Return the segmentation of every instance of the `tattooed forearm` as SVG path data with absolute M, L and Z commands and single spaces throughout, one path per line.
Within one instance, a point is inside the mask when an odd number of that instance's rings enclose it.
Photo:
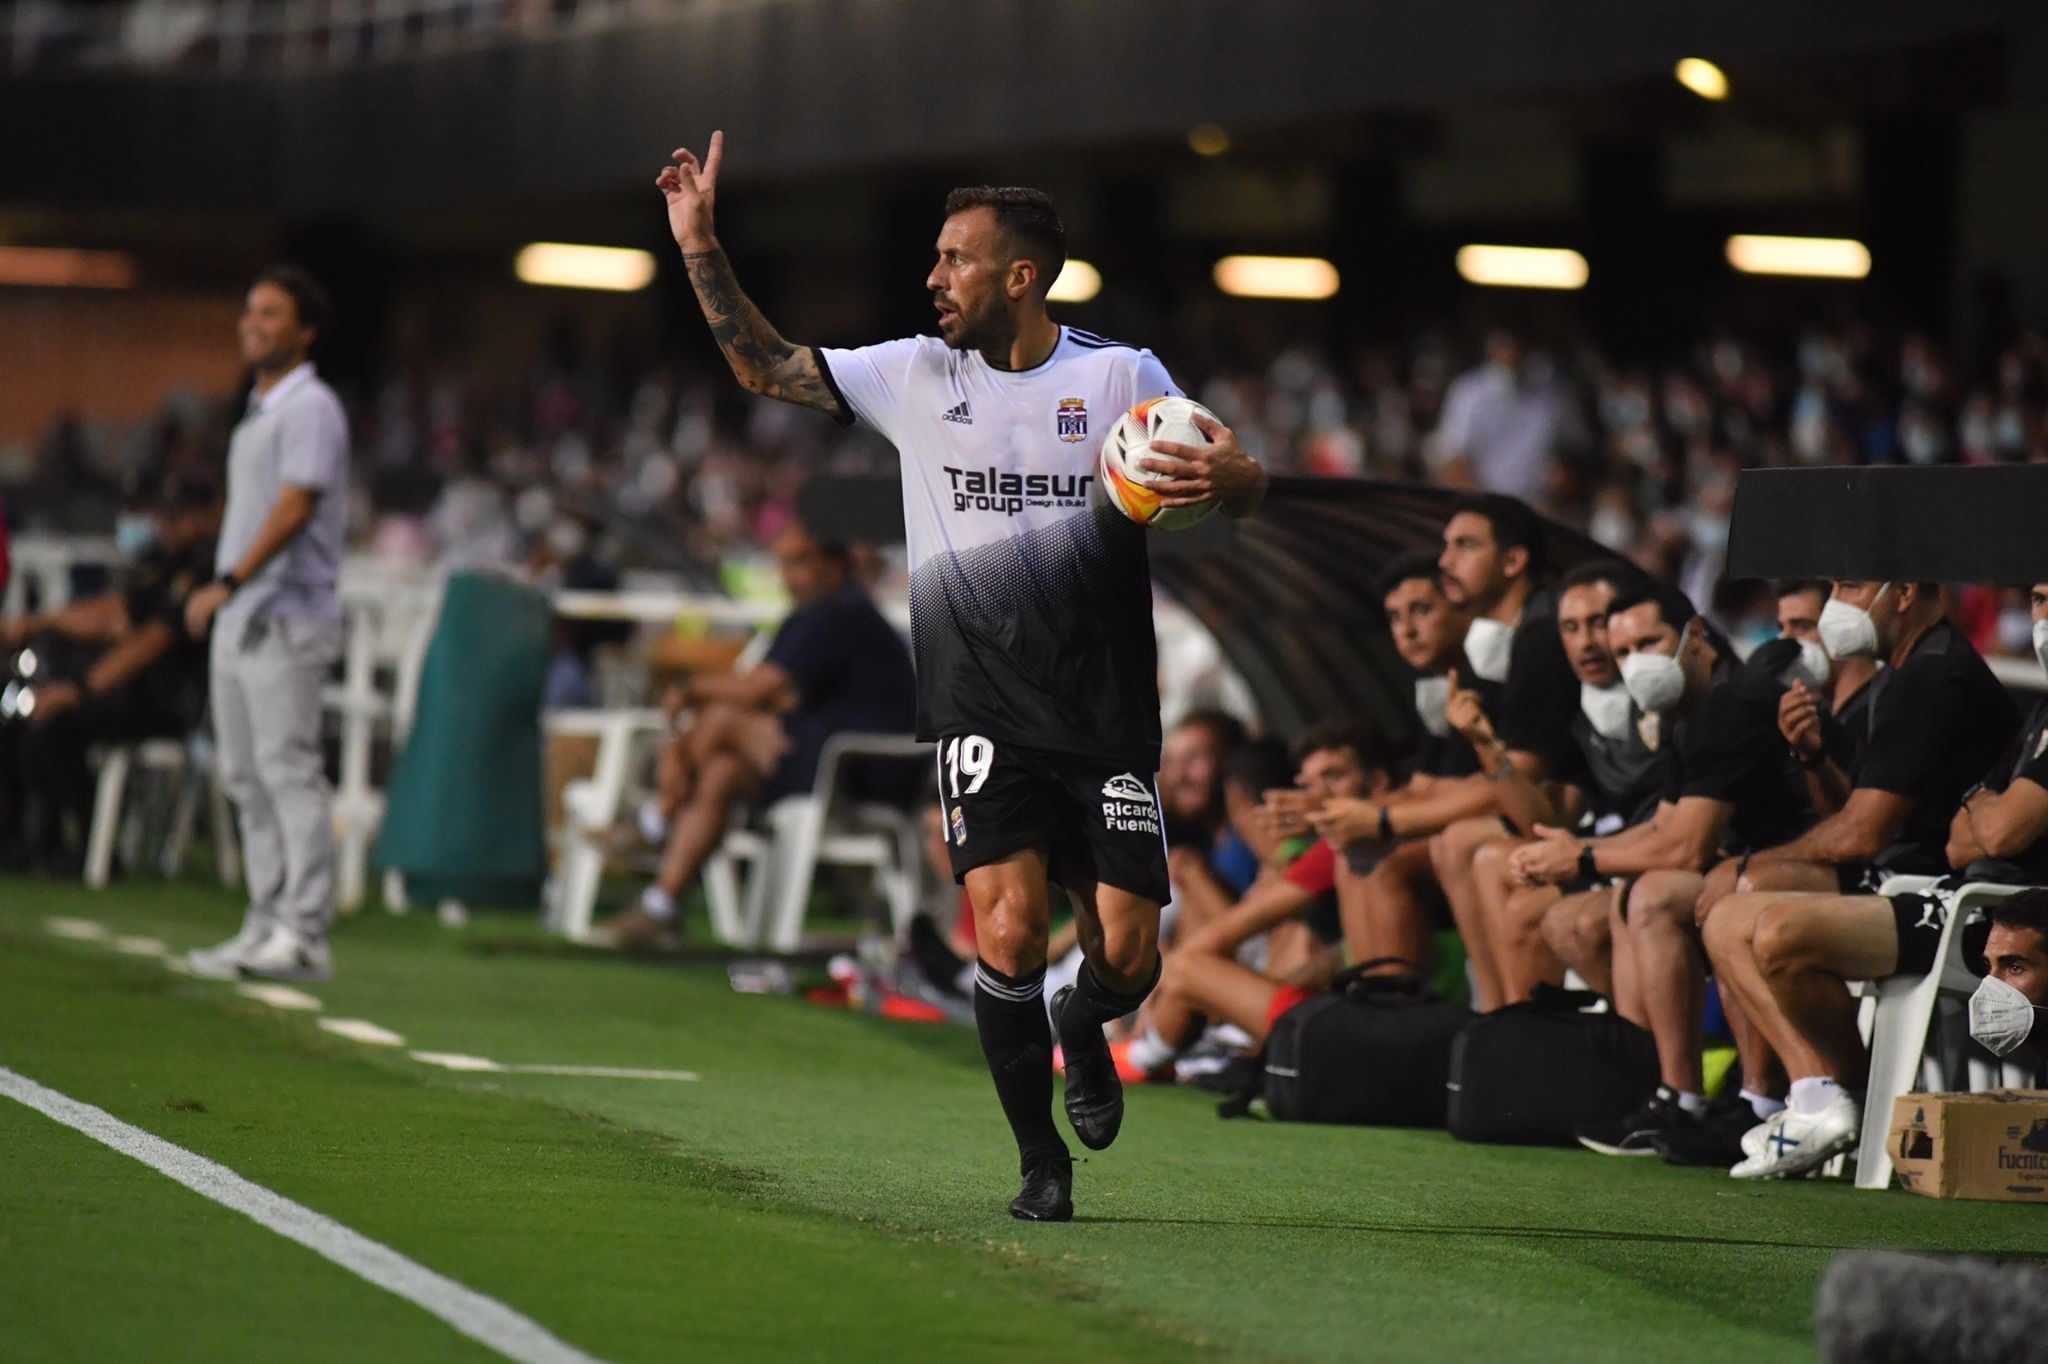
M 841 405 L 824 376 L 812 347 L 794 345 L 781 337 L 741 289 L 723 249 L 684 255 L 687 273 L 714 337 L 739 381 L 747 391 L 840 415 Z

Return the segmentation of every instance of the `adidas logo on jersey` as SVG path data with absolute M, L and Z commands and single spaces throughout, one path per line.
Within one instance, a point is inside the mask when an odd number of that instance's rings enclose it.
M 968 402 L 964 400 L 942 414 L 942 419 L 948 422 L 966 425 L 971 425 L 973 420 Z
M 1111 831 L 1142 833 L 1157 836 L 1160 831 L 1157 808 L 1152 791 L 1132 774 L 1126 773 L 1114 777 L 1105 783 L 1102 792 L 1104 799 L 1102 808 L 1105 825 Z

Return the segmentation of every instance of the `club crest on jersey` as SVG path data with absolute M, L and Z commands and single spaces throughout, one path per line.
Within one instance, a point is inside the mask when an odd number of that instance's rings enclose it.
M 1057 433 L 1060 440 L 1071 443 L 1085 439 L 1088 431 L 1087 409 L 1083 399 L 1075 397 L 1059 399 L 1057 410 Z
M 1158 812 L 1152 791 L 1132 774 L 1126 773 L 1113 777 L 1104 784 L 1102 811 L 1106 827 L 1111 831 L 1143 833 L 1155 836 L 1159 835 Z

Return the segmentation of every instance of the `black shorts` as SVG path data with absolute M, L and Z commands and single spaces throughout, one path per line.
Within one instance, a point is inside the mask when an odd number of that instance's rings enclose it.
M 1046 853 L 1049 879 L 1072 891 L 1098 882 L 1164 905 L 1171 897 L 1159 801 L 1150 777 L 1093 758 L 1035 750 L 974 736 L 946 736 L 938 746 L 939 792 L 955 881 L 963 881 L 967 872 L 1032 847 Z
M 1959 881 L 1944 879 L 1925 891 L 1888 897 L 1897 928 L 1898 956 L 1895 974 L 1924 975 L 1933 967 L 1943 931 L 1950 915 Z

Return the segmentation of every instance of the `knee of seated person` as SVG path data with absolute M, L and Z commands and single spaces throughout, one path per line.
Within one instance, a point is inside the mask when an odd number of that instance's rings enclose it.
M 1814 919 L 1799 902 L 1780 900 L 1765 904 L 1756 916 L 1752 936 L 1752 950 L 1758 968 L 1767 975 L 1784 974 L 1809 963 L 1814 942 Z
M 1668 873 L 1649 873 L 1640 878 L 1630 890 L 1624 912 L 1624 921 L 1631 927 L 1640 927 L 1654 922 L 1681 919 L 1690 925 L 1694 912 L 1694 899 L 1684 878 Z
M 1769 902 L 1769 897 L 1751 893 L 1724 897 L 1708 908 L 1698 919 L 1702 938 L 1712 956 L 1735 951 L 1750 952 L 1758 921 Z

